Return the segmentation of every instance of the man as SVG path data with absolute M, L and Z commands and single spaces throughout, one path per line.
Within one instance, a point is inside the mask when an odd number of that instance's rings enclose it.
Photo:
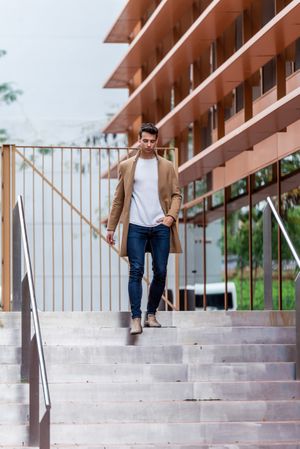
M 141 126 L 139 134 L 139 150 L 136 156 L 121 162 L 119 166 L 119 182 L 116 189 L 108 222 L 106 240 L 110 245 L 114 245 L 114 232 L 123 211 L 123 231 L 120 256 L 128 256 L 130 267 L 128 289 L 132 315 L 131 328 L 131 334 L 142 334 L 141 315 L 142 281 L 144 270 L 145 252 L 150 251 L 152 255 L 153 279 L 150 285 L 146 316 L 144 326 L 149 327 L 161 327 L 155 316 L 157 308 L 164 290 L 169 252 L 181 253 L 181 247 L 177 231 L 176 223 L 181 203 L 181 196 L 176 174 L 172 163 L 157 154 L 156 149 L 158 137 L 158 130 L 152 123 L 146 123 Z

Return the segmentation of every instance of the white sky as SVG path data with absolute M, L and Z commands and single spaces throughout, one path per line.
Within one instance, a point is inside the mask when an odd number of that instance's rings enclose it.
M 0 49 L 7 50 L 7 56 L 0 58 L 0 83 L 10 81 L 24 92 L 16 104 L 0 107 L 0 128 L 4 127 L 8 129 L 11 143 L 47 143 L 78 142 L 82 137 L 82 129 L 88 133 L 100 129 L 106 121 L 106 114 L 116 112 L 127 98 L 127 90 L 111 89 L 102 89 L 102 86 L 127 50 L 127 44 L 103 44 L 103 39 L 109 30 L 125 4 L 127 0 L 0 0 L 1 21 L 0 34 Z

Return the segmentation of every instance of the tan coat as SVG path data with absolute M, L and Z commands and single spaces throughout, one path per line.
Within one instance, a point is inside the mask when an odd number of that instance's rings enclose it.
M 115 231 L 122 213 L 123 231 L 120 255 L 127 256 L 127 237 L 128 233 L 130 209 L 133 186 L 136 163 L 140 154 L 139 150 L 137 155 L 126 160 L 120 163 L 119 168 L 119 181 L 115 193 L 108 221 L 107 230 Z M 158 160 L 158 189 L 161 206 L 165 214 L 172 216 L 176 221 L 179 213 L 182 196 L 181 195 L 177 177 L 172 162 L 169 161 L 155 153 Z M 170 239 L 170 253 L 178 253 L 182 252 L 177 229 L 176 222 L 171 226 Z

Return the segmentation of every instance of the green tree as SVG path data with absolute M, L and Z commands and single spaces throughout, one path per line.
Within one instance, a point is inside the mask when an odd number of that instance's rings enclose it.
M 5 82 L 0 84 L 0 106 L 4 105 L 8 105 L 12 103 L 17 100 L 18 96 L 22 94 L 21 90 L 14 87 L 13 83 L 9 82 Z M 7 140 L 8 136 L 6 130 L 2 128 L 2 130 L 0 127 L 0 141 L 1 143 Z M 0 57 L 2 57 L 7 54 L 5 50 L 0 50 Z

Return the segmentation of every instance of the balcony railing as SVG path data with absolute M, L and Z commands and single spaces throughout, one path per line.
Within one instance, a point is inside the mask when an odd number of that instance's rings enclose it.
M 65 147 L 22 147 L 6 144 L 2 149 L 2 306 L 5 311 L 13 309 L 18 296 L 12 291 L 13 279 L 12 271 L 13 265 L 11 246 L 12 242 L 11 221 L 12 207 L 18 195 L 22 195 L 24 202 L 29 244 L 32 257 L 32 266 L 38 306 L 40 310 L 57 311 L 75 310 L 96 311 L 102 310 L 115 311 L 129 310 L 129 305 L 127 292 L 128 260 L 119 256 L 120 250 L 122 223 L 116 230 L 116 246 L 111 248 L 106 242 L 106 219 L 108 215 L 117 181 L 115 171 L 111 177 L 110 168 L 133 152 L 131 148 Z M 168 278 L 164 304 L 176 309 L 178 256 L 170 255 L 168 267 Z M 150 283 L 150 255 L 146 256 L 143 302 L 146 302 L 146 296 Z M 160 154 L 173 161 L 177 172 L 177 149 L 159 149 Z M 168 298 L 168 294 L 172 290 L 174 305 Z

